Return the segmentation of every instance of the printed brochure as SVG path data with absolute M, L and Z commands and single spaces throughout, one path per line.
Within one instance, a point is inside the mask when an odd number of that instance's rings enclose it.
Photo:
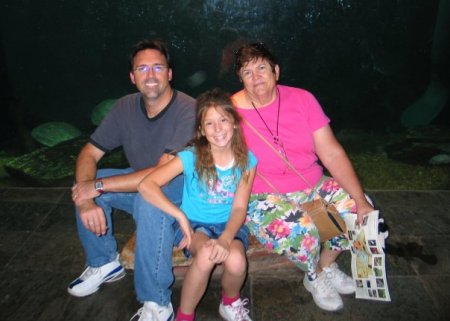
M 385 243 L 385 234 L 378 234 L 379 211 L 375 210 L 365 216 L 361 226 L 356 222 L 357 214 L 347 214 L 345 218 L 349 239 L 351 243 L 351 262 L 352 274 L 356 287 L 356 298 L 385 301 L 391 301 L 386 276 L 386 265 L 384 249 Z

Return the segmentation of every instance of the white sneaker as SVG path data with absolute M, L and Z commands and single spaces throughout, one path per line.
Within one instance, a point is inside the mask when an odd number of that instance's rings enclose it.
M 303 283 L 305 287 L 312 295 L 313 299 L 317 306 L 324 310 L 331 311 L 336 311 L 343 308 L 343 303 L 341 298 L 338 292 L 333 286 L 330 281 L 326 276 L 326 274 L 322 271 L 313 282 L 309 280 L 306 274 L 304 278 Z
M 245 300 L 238 299 L 230 305 L 224 305 L 222 302 L 219 307 L 219 313 L 224 320 L 227 321 L 252 321 L 248 314 L 249 314 L 249 310 L 248 309 L 244 307 L 249 301 L 248 299 L 243 299 Z
M 118 281 L 124 277 L 126 273 L 119 261 L 119 256 L 118 254 L 115 260 L 100 267 L 95 268 L 93 267 L 87 267 L 83 273 L 76 279 L 70 283 L 67 289 L 69 294 L 78 297 L 82 297 L 87 296 L 94 293 L 99 289 L 100 285 L 106 282 L 107 283 Z
M 144 304 L 130 320 L 131 321 L 174 321 L 174 313 L 173 308 L 171 302 L 166 306 L 161 306 L 154 302 L 146 301 Z
M 336 290 L 341 294 L 350 294 L 355 292 L 355 284 L 352 278 L 340 270 L 339 269 L 337 263 L 333 263 L 328 267 L 323 267 L 323 271 L 325 271 L 327 277 Z

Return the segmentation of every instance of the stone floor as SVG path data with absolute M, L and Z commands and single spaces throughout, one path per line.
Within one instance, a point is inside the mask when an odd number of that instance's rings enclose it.
M 450 312 L 450 191 L 369 191 L 390 226 L 391 236 L 388 240 L 387 257 L 388 282 L 392 303 L 356 299 L 351 296 L 344 296 L 345 309 L 333 313 L 323 311 L 316 307 L 310 295 L 302 286 L 303 274 L 284 259 L 274 256 L 252 256 L 251 269 L 242 294 L 249 298 L 251 315 L 255 321 L 302 320 L 379 320 L 383 321 L 448 320 Z M 103 286 L 98 293 L 85 298 L 74 298 L 67 294 L 66 285 L 83 270 L 84 261 L 81 247 L 77 238 L 69 192 L 67 188 L 42 189 L 34 188 L 2 188 L 0 192 L 0 321 L 105 320 L 128 320 L 140 306 L 136 300 L 133 288 L 133 272 L 129 271 L 125 279 L 119 282 Z M 197 311 L 197 321 L 220 320 L 217 312 L 220 290 L 217 278 L 213 278 L 210 287 Z M 128 240 L 135 227 L 131 217 L 119 212 L 115 214 L 115 231 L 121 247 Z M 174 286 L 173 305 L 178 306 L 181 281 L 180 276 Z M 344 254 L 338 261 L 344 270 L 349 271 L 350 255 Z

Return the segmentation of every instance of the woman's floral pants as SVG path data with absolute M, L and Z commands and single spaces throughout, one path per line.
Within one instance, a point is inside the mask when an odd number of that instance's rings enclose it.
M 325 248 L 338 251 L 347 250 L 350 245 L 346 235 L 340 235 L 325 242 L 321 245 L 318 230 L 310 216 L 304 215 L 301 204 L 319 197 L 318 194 L 327 201 L 334 204 L 342 217 L 347 213 L 356 211 L 355 202 L 351 199 L 349 194 L 342 189 L 333 178 L 324 176 L 314 188 L 317 193 L 313 193 L 311 189 L 284 194 L 270 193 L 252 194 L 249 203 L 249 211 L 246 224 L 252 234 L 256 236 L 263 246 L 281 255 L 285 255 L 301 269 L 307 272 L 310 279 L 315 279 L 316 275 L 315 271 L 320 257 L 321 246 Z

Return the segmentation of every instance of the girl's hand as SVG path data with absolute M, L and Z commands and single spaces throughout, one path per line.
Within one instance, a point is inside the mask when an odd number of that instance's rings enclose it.
M 206 242 L 205 246 L 208 247 L 212 247 L 211 250 L 209 259 L 214 263 L 219 264 L 225 261 L 228 257 L 230 251 L 230 247 L 227 241 L 220 239 L 210 239 L 210 240 Z
M 178 220 L 179 225 L 182 232 L 184 236 L 183 237 L 178 246 L 178 249 L 189 248 L 192 240 L 193 231 L 188 220 L 186 216 L 184 216 Z

